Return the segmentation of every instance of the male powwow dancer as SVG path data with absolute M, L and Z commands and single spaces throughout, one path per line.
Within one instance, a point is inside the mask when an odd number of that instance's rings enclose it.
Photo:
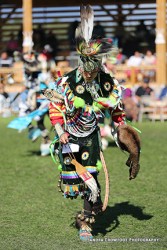
M 55 129 L 59 142 L 55 148 L 56 153 L 59 157 L 60 164 L 59 168 L 61 172 L 61 179 L 64 185 L 64 197 L 69 198 L 76 198 L 79 194 L 83 199 L 83 210 L 76 216 L 76 224 L 79 229 L 80 240 L 88 240 L 92 239 L 92 229 L 91 224 L 95 222 L 95 215 L 102 211 L 102 202 L 100 192 L 100 185 L 98 181 L 98 174 L 103 165 L 100 157 L 101 145 L 98 123 L 99 119 L 103 114 L 103 110 L 108 109 L 111 115 L 113 135 L 121 149 L 129 152 L 129 157 L 126 163 L 129 167 L 129 179 L 135 179 L 139 170 L 140 142 L 138 135 L 134 129 L 126 124 L 126 117 L 121 103 L 122 89 L 117 80 L 112 77 L 108 74 L 104 72 L 102 61 L 104 56 L 111 53 L 113 49 L 111 40 L 107 39 L 98 39 L 94 40 L 91 38 L 93 27 L 93 9 L 89 6 L 81 6 L 81 25 L 76 32 L 76 43 L 77 51 L 80 55 L 79 66 L 75 69 L 56 81 L 52 89 L 47 89 L 42 93 L 50 100 L 49 113 L 51 122 Z

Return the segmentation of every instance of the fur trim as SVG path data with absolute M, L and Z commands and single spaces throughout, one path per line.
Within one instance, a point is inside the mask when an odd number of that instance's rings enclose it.
M 140 156 L 140 148 L 141 150 L 140 143 L 140 139 L 137 132 L 131 127 L 128 125 L 120 125 L 118 128 L 118 133 L 117 131 L 118 137 L 118 143 L 121 149 L 126 151 L 129 153 L 129 157 L 126 163 L 127 166 L 130 167 L 129 172 L 129 178 L 130 180 L 136 178 L 140 168 L 139 160 Z

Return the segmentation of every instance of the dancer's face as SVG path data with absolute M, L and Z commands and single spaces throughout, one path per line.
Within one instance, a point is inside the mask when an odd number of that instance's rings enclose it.
M 91 82 L 92 82 L 97 75 L 98 71 L 86 72 L 88 71 L 83 71 L 83 73 L 82 74 L 85 81 L 86 82 L 90 83 Z

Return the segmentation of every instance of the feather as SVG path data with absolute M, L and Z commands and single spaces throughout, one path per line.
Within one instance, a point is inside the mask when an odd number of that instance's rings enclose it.
M 86 15 L 85 6 L 81 5 L 80 9 L 81 23 L 81 30 L 82 36 L 86 41 L 85 34 L 85 25 Z
M 85 57 L 96 61 L 100 61 L 104 60 L 104 57 L 112 56 L 116 56 L 117 53 L 116 48 L 113 47 L 112 39 L 107 38 L 97 39 L 92 39 L 93 26 L 94 18 L 94 13 L 92 8 L 90 5 L 84 6 L 82 5 L 80 9 L 81 22 L 80 26 L 76 30 L 75 36 L 76 40 L 76 47 L 77 51 L 83 58 Z
M 98 194 L 99 192 L 97 184 L 95 180 L 91 174 L 78 162 L 74 159 L 72 159 L 71 163 L 75 166 L 76 170 L 76 171 L 79 176 L 86 184 L 91 191 L 91 193 L 89 199 L 90 200 L 94 203 L 97 201 Z
M 82 33 L 81 26 L 78 26 L 75 31 L 75 38 L 78 39 L 82 36 Z
M 82 35 L 88 45 L 90 38 L 91 40 L 93 29 L 94 14 L 93 10 L 90 5 L 87 5 L 86 7 L 82 5 L 80 9 L 81 21 L 81 27 Z
M 93 30 L 94 17 L 94 13 L 93 10 L 89 4 L 86 8 L 87 12 L 88 27 L 88 35 L 89 41 L 91 39 Z

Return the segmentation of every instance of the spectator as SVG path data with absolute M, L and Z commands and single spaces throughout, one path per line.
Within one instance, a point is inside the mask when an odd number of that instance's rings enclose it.
M 138 45 L 136 36 L 134 32 L 127 31 L 129 32 L 126 32 L 123 39 L 122 46 L 121 46 L 123 49 L 123 54 L 124 54 L 128 57 L 129 57 L 135 53 L 135 51 L 138 51 L 139 50 L 139 46 Z
M 43 47 L 45 44 L 45 32 L 43 30 L 41 25 L 39 24 L 36 30 L 35 28 L 33 31 L 33 35 L 34 49 L 36 52 L 41 52 L 43 48 Z
M 106 69 L 105 68 L 106 73 L 108 73 L 112 76 L 114 76 L 116 72 L 116 58 L 114 57 L 111 57 L 107 58 L 104 65 Z
M 155 51 L 155 45 L 156 31 L 156 24 L 154 21 L 151 26 L 149 28 L 149 35 L 148 40 L 149 44 L 149 48 Z
M 18 62 L 16 63 L 21 62 L 22 58 L 22 56 L 21 52 L 17 51 L 14 51 L 13 56 L 13 58 L 14 62 Z
M 140 52 L 136 51 L 135 51 L 134 55 L 131 56 L 127 61 L 127 66 L 133 67 L 139 67 L 142 63 L 142 57 Z M 131 74 L 131 70 L 127 70 L 127 77 L 130 78 Z M 138 68 L 136 68 L 135 71 L 135 72 L 137 76 L 139 72 L 140 72 Z
M 136 91 L 135 95 L 138 106 L 140 103 L 141 97 L 144 96 L 152 96 L 153 98 L 154 93 L 153 89 L 149 86 L 150 79 L 148 77 L 144 77 L 142 82 L 141 84 Z
M 9 56 L 7 51 L 3 51 L 0 56 L 0 67 L 11 67 L 13 63 L 13 58 Z
M 136 35 L 137 41 L 139 46 L 142 46 L 143 42 L 148 44 L 148 42 L 149 32 L 145 24 L 144 25 L 144 20 L 141 20 L 139 24 L 136 28 Z
M 136 104 L 134 99 L 133 94 L 131 87 L 127 85 L 125 81 L 122 82 L 124 88 L 126 88 L 123 91 L 122 101 L 125 111 L 127 119 L 127 120 L 135 122 L 138 120 L 138 114 L 139 110 Z
M 0 83 L 0 115 L 1 113 L 3 117 L 6 117 L 10 115 L 9 106 L 10 108 L 10 98 L 7 92 L 5 92 L 5 87 L 3 83 Z
M 120 49 L 121 46 L 122 48 L 125 42 L 126 33 L 125 28 L 122 21 L 118 21 L 118 26 L 115 27 L 114 36 L 115 39 L 117 39 L 117 45 Z
M 78 28 L 79 22 L 76 20 L 70 24 L 68 30 L 68 39 L 70 43 L 70 49 L 71 51 L 75 51 L 76 50 L 75 39 L 75 33 L 77 26 Z
M 162 100 L 163 99 L 167 97 L 167 85 L 163 87 L 161 91 L 158 99 Z
M 99 21 L 97 21 L 95 26 L 94 27 L 93 31 L 93 35 L 92 35 L 94 39 L 100 38 L 104 38 L 105 36 L 105 30 L 103 26 L 101 25 Z
M 124 64 L 126 62 L 127 58 L 127 56 L 122 53 L 122 49 L 120 47 L 119 52 L 116 57 L 116 64 Z
M 53 51 L 50 45 L 48 44 L 47 43 L 44 47 L 43 51 L 39 54 L 38 59 L 39 60 L 41 64 L 41 68 L 43 72 L 46 72 L 51 70 L 51 71 L 55 70 L 55 62 L 53 54 Z
M 156 63 L 156 58 L 154 54 L 153 56 L 153 53 L 149 50 L 147 50 L 142 62 L 143 65 L 148 66 L 155 65 Z M 143 74 L 151 79 L 155 79 L 155 69 L 151 69 L 149 70 L 145 70 L 143 73 Z
M 37 28 L 36 30 L 35 28 L 35 32 L 39 35 L 40 39 L 44 42 L 46 37 L 44 29 L 43 29 L 41 24 L 39 24 Z
M 15 37 L 14 33 L 11 33 L 10 38 L 10 39 L 7 43 L 7 49 L 9 56 L 13 56 L 13 52 L 17 50 L 18 50 L 19 46 L 18 42 L 15 38 Z
M 63 61 L 58 61 L 56 64 L 56 71 L 61 73 L 60 74 L 62 77 L 63 75 L 68 73 L 68 72 L 72 71 L 72 69 L 69 64 L 69 61 L 65 60 Z
M 145 55 L 143 59 L 143 64 L 146 65 L 154 65 L 156 63 L 156 59 L 155 55 L 153 55 L 152 51 L 148 50 L 147 50 Z
M 5 92 L 5 87 L 3 83 L 0 83 L 0 95 L 2 95 L 6 98 L 5 99 L 9 98 L 9 96 L 7 92 Z
M 55 34 L 51 31 L 46 35 L 46 42 L 45 46 L 48 45 L 49 45 L 52 51 L 50 52 L 52 52 L 52 56 L 55 57 L 57 53 L 58 49 L 58 42 Z
M 21 51 L 23 42 L 23 32 L 22 25 L 21 25 L 19 30 L 17 34 L 17 38 L 19 47 L 20 52 Z
M 140 52 L 136 51 L 135 51 L 134 55 L 131 56 L 127 61 L 127 66 L 132 66 L 137 67 L 141 65 L 142 63 L 142 57 Z

